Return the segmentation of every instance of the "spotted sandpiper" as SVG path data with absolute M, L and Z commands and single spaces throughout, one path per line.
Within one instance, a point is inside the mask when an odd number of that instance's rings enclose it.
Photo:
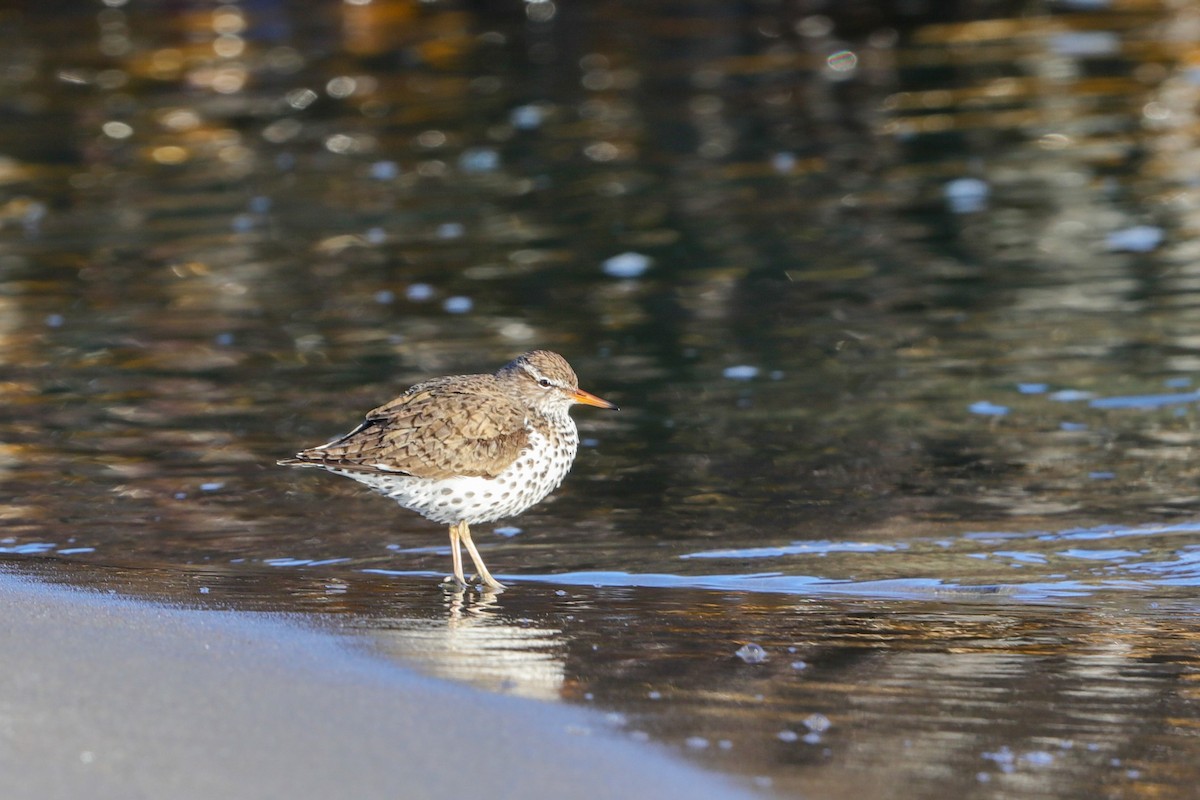
M 521 514 L 558 487 L 570 469 L 578 449 L 578 430 L 567 410 L 576 403 L 616 410 L 616 405 L 580 389 L 574 371 L 563 357 L 551 351 L 533 350 L 518 357 L 493 374 L 447 376 L 423 381 L 370 413 L 356 429 L 326 444 L 302 451 L 293 458 L 278 461 L 280 465 L 314 467 L 355 479 L 432 521 L 449 525 L 454 582 L 466 586 L 459 543 L 464 544 L 483 583 L 493 589 L 505 588 L 488 571 L 471 537 L 470 526 Z

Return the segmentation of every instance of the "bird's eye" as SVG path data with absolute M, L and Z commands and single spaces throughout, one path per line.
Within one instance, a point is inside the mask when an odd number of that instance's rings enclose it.
M 549 388 L 553 383 L 547 378 L 542 377 L 538 381 L 539 386 L 546 388 Z

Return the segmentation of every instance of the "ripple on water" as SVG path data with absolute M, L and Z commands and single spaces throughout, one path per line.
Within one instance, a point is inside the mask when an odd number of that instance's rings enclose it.
M 1140 409 L 1149 410 L 1171 405 L 1175 405 L 1200 401 L 1200 392 L 1188 392 L 1164 394 L 1119 396 L 1090 399 L 1089 407 L 1100 409 Z
M 735 656 L 747 664 L 761 664 L 766 662 L 769 658 L 767 652 L 761 645 L 752 642 L 743 645 L 735 652 Z
M 743 548 L 732 548 L 683 554 L 679 558 L 688 559 L 730 559 L 767 558 L 794 555 L 820 555 L 828 553 L 869 553 L 892 552 L 908 548 L 906 543 L 841 542 L 822 540 L 820 541 L 797 542 L 787 545 L 771 547 Z

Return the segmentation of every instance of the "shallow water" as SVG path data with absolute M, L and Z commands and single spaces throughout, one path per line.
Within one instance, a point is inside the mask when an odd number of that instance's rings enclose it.
M 952 23 L 880 5 L 828 17 L 761 4 L 568 4 L 328 3 L 302 13 L 285 6 L 129 6 L 0 13 L 0 475 L 5 491 L 0 563 L 51 579 L 173 602 L 298 613 L 425 671 L 507 692 L 594 705 L 616 726 L 779 794 L 824 797 L 1190 797 L 1197 779 L 1196 610 L 1200 557 L 1195 368 L 1200 364 L 1191 116 L 1199 83 L 1187 59 L 1190 9 L 1037 13 L 974 22 L 965 3 Z M 489 370 L 531 346 L 563 351 L 589 390 L 621 404 L 620 414 L 577 409 L 585 448 L 554 499 L 476 536 L 491 569 L 514 588 L 500 595 L 449 592 L 438 584 L 449 566 L 446 532 L 343 479 L 274 467 L 274 460 L 342 432 L 408 384 L 435 374 Z

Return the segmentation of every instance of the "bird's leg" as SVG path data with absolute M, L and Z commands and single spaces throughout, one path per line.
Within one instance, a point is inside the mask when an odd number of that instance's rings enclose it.
M 454 523 L 449 526 L 449 533 L 453 570 L 453 578 L 456 584 L 460 587 L 466 587 L 467 583 L 463 573 L 462 556 L 459 544 L 460 542 L 460 525 L 465 531 L 466 523 Z
M 485 565 L 471 537 L 468 523 L 464 522 L 461 525 L 460 535 L 463 542 L 474 563 L 477 572 L 484 584 L 490 588 L 499 590 L 507 588 L 492 576 Z

